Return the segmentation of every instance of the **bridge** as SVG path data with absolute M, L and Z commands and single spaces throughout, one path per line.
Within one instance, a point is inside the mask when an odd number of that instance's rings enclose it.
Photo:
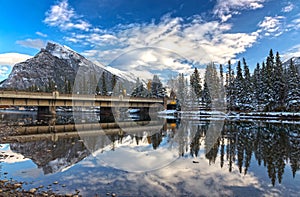
M 0 106 L 34 106 L 38 107 L 38 114 L 55 114 L 56 110 L 56 107 L 100 107 L 102 112 L 107 112 L 111 111 L 111 108 L 119 107 L 120 108 L 133 108 L 148 109 L 152 107 L 157 107 L 160 105 L 165 107 L 168 99 L 144 98 L 128 97 L 123 95 L 117 96 L 106 96 L 94 95 L 72 94 L 60 94 L 57 90 L 51 93 L 37 92 L 31 92 L 9 91 L 0 91 Z

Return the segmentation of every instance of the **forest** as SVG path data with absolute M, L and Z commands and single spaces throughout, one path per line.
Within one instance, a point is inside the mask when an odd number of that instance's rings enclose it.
M 252 74 L 250 73 L 249 66 L 244 58 L 234 66 L 230 60 L 224 67 L 221 63 L 218 68 L 214 63 L 207 64 L 203 80 L 201 79 L 199 69 L 195 68 L 188 81 L 187 77 L 180 73 L 177 78 L 169 80 L 169 84 L 176 95 L 181 107 L 188 107 L 192 105 L 198 105 L 207 110 L 224 110 L 242 112 L 257 111 L 280 112 L 284 111 L 297 112 L 300 110 L 300 83 L 299 70 L 291 58 L 288 64 L 283 64 L 278 51 L 274 57 L 272 48 L 264 62 L 257 64 Z

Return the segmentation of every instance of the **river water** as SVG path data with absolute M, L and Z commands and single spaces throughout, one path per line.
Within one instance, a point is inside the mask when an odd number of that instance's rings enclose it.
M 138 115 L 119 119 L 119 127 L 115 128 L 108 127 L 103 121 L 99 121 L 99 117 L 87 115 L 80 123 L 74 119 L 80 119 L 83 115 L 77 116 L 71 113 L 60 113 L 54 118 L 44 118 L 36 117 L 35 112 L 20 113 L 3 111 L 0 114 L 2 125 L 6 125 L 10 129 L 20 131 L 19 136 L 1 138 L 0 153 L 0 179 L 8 179 L 22 181 L 25 189 L 37 188 L 41 191 L 51 190 L 59 194 L 76 193 L 85 196 L 105 196 L 113 193 L 119 196 L 300 196 L 300 122 L 281 120 L 246 120 L 214 118 L 201 118 L 196 115 L 178 118 L 170 116 L 166 117 L 154 117 L 141 121 Z M 22 133 L 25 128 L 33 133 L 29 134 Z M 50 130 L 49 134 L 43 134 L 46 127 Z M 70 131 L 68 127 L 72 127 L 74 131 Z

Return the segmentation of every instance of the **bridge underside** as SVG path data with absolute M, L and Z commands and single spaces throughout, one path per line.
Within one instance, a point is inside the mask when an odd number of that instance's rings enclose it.
M 112 109 L 115 111 L 121 110 L 125 108 L 133 108 L 140 109 L 140 113 L 147 113 L 150 111 L 158 111 L 155 109 L 164 109 L 166 106 L 166 99 L 136 98 L 118 96 L 120 97 L 116 97 L 85 95 L 65 95 L 54 92 L 53 94 L 49 93 L 41 93 L 19 92 L 11 92 L 0 92 L 0 106 L 9 106 L 38 107 L 38 115 L 53 115 L 56 111 L 56 107 L 73 107 L 73 110 L 76 110 L 77 106 L 80 109 L 92 109 L 96 107 L 100 107 L 102 116 L 112 116 Z
M 38 116 L 49 115 L 56 115 L 56 107 L 54 106 L 38 106 L 38 110 L 37 112 Z

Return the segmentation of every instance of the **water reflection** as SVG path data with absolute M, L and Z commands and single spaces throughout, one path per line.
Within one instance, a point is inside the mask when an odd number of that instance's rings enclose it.
M 10 145 L 10 149 L 15 152 L 21 154 L 26 158 L 30 158 L 37 166 L 43 170 L 44 174 L 49 174 L 53 173 L 58 172 L 80 161 L 89 155 L 89 151 L 85 148 L 84 144 L 79 141 L 78 138 L 61 138 L 56 141 L 47 140 L 41 141 L 37 141 L 22 143 L 13 143 Z
M 300 158 L 300 132 L 298 123 L 288 124 L 277 122 L 226 121 L 221 123 L 217 120 L 196 120 L 172 118 L 167 120 L 154 122 L 158 124 L 137 124 L 133 127 L 128 127 L 122 131 L 122 127 L 102 129 L 93 131 L 87 130 L 85 134 L 75 135 L 65 134 L 66 130 L 50 134 L 55 138 L 28 138 L 10 143 L 10 149 L 16 153 L 22 154 L 25 158 L 29 158 L 46 174 L 59 173 L 77 164 L 82 165 L 89 163 L 95 171 L 104 168 L 108 173 L 133 172 L 139 172 L 143 169 L 154 169 L 167 174 L 155 176 L 177 181 L 176 168 L 172 169 L 172 162 L 178 159 L 177 163 L 184 168 L 190 168 L 195 171 L 198 165 L 200 170 L 206 169 L 208 174 L 201 172 L 201 176 L 208 178 L 202 184 L 207 184 L 209 173 L 214 171 L 204 166 L 206 161 L 213 169 L 217 163 L 219 169 L 225 169 L 230 174 L 236 175 L 236 170 L 242 175 L 245 183 L 250 180 L 256 182 L 250 177 L 255 176 L 261 179 L 260 170 L 263 169 L 267 175 L 270 183 L 274 186 L 284 184 L 291 191 L 298 191 L 299 185 L 290 183 L 291 179 L 283 178 L 289 174 L 299 182 Z M 236 183 L 232 181 L 232 187 L 225 183 L 218 183 L 243 194 L 243 185 L 233 187 Z M 133 177 L 140 179 L 131 174 L 126 174 L 127 178 L 133 181 Z M 184 186 L 176 185 L 176 187 L 184 187 L 189 184 L 189 189 L 193 190 L 190 182 Z M 200 176 L 196 180 L 190 177 L 185 179 L 199 182 Z M 80 174 L 85 173 L 84 168 L 78 169 Z M 121 170 L 116 172 L 109 171 L 110 168 Z M 187 176 L 196 176 L 189 171 Z M 88 188 L 87 183 L 78 182 Z M 255 188 L 251 194 L 258 194 Z M 159 166 L 171 171 L 168 173 Z M 94 176 L 87 172 L 85 176 Z M 8 143 L 3 138 L 1 143 Z M 158 182 L 165 182 L 162 180 L 154 179 Z M 188 194 L 186 190 L 181 194 Z M 233 193 L 224 193 L 225 196 Z M 191 161 L 194 163 L 184 164 Z

